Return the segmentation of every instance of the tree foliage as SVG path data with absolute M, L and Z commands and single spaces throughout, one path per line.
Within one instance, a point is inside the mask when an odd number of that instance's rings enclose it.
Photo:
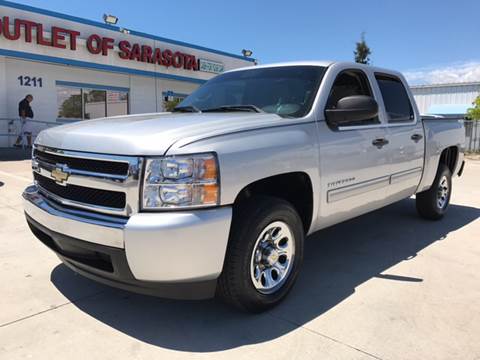
M 163 106 L 164 104 L 164 109 L 166 112 L 170 112 L 183 100 L 179 98 L 175 98 L 172 100 L 164 101 Z
M 480 120 L 480 96 L 476 96 L 478 97 L 472 102 L 473 107 L 468 109 L 467 112 L 467 118 L 473 120 Z
M 370 60 L 371 50 L 367 44 L 365 40 L 365 34 L 363 31 L 361 35 L 361 40 L 358 42 L 356 42 L 356 49 L 354 52 L 355 62 L 363 64 L 370 64 Z
M 82 99 L 80 94 L 76 95 L 72 95 L 61 103 L 60 110 L 58 116 L 61 118 L 69 118 L 82 119 Z

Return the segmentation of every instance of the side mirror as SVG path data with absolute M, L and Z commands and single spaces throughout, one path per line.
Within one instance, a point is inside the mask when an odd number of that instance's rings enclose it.
M 376 117 L 378 114 L 378 105 L 375 99 L 369 96 L 361 95 L 347 96 L 339 100 L 335 109 L 326 109 L 325 114 L 326 120 L 333 125 L 342 125 L 350 122 L 366 120 Z

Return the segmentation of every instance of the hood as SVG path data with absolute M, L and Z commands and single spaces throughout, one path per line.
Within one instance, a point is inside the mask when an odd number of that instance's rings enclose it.
M 164 113 L 122 116 L 83 121 L 55 127 L 42 131 L 38 136 L 35 142 L 37 144 L 60 149 L 120 155 L 164 155 L 169 148 L 177 141 L 184 139 L 191 141 L 201 140 L 202 138 L 227 134 L 231 132 L 254 129 L 279 124 L 283 119 L 275 114 L 252 113 L 242 112 L 230 112 L 226 113 Z

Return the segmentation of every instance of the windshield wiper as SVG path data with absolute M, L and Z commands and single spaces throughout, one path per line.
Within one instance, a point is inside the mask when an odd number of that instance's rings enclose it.
M 264 111 L 256 106 L 254 105 L 224 105 L 216 108 L 212 108 L 203 110 L 203 112 L 218 112 L 237 111 L 244 111 L 249 112 L 264 113 Z
M 178 106 L 173 109 L 172 112 L 184 112 L 199 113 L 202 111 L 196 107 L 192 105 L 188 105 L 190 106 L 182 106 L 178 107 Z

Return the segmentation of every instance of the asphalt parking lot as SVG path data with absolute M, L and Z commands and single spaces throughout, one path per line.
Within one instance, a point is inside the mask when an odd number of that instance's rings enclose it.
M 20 194 L 31 178 L 29 161 L 7 161 L 0 164 L 0 219 L 0 359 L 171 359 L 198 358 L 259 359 L 480 359 L 480 160 L 467 162 L 463 177 L 454 179 L 454 193 L 448 215 L 441 222 L 428 222 L 417 217 L 413 200 L 409 199 L 317 233 L 308 239 L 304 266 L 298 283 L 286 301 L 272 311 L 259 315 L 241 314 L 214 300 L 198 302 L 172 301 L 133 294 L 103 286 L 74 274 L 31 234 L 24 220 Z

